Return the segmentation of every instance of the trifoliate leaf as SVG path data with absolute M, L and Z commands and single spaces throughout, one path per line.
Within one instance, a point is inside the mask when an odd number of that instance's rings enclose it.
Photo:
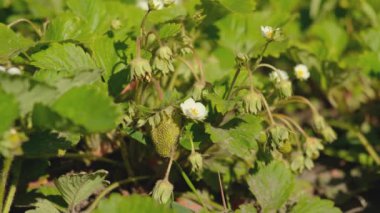
M 105 178 L 107 176 L 108 172 L 104 170 L 99 170 L 92 173 L 81 173 L 64 175 L 55 180 L 54 182 L 56 186 L 60 192 L 63 198 L 67 203 L 70 209 L 74 208 L 77 205 L 81 202 L 85 200 L 91 195 L 95 192 L 103 188 L 106 183 Z
M 89 70 L 97 68 L 95 63 L 92 59 L 90 55 L 85 52 L 81 47 L 71 43 L 60 44 L 58 43 L 53 43 L 48 49 L 44 50 L 32 55 L 32 60 L 33 60 L 32 64 L 37 67 L 44 70 L 57 71 L 66 71 L 71 72 L 83 70 Z
M 150 197 L 146 196 L 136 195 L 126 196 L 122 196 L 119 194 L 111 194 L 111 196 L 107 199 L 102 200 L 97 208 L 93 213 L 126 213 L 124 212 L 133 213 L 147 212 L 162 213 L 172 213 L 173 211 L 166 206 L 159 204 Z
M 302 197 L 298 203 L 294 206 L 290 212 L 291 213 L 327 213 L 325 212 L 332 213 L 338 213 L 342 212 L 342 211 L 335 207 L 333 202 L 329 200 L 321 199 L 317 197 L 309 198 L 311 197 Z
M 285 167 L 284 163 L 278 162 L 272 162 L 267 166 L 262 168 L 254 175 L 247 178 L 247 182 L 250 190 L 256 198 L 263 210 L 263 212 L 269 212 L 274 211 L 281 208 L 289 198 L 294 188 L 295 178 L 289 169 Z
M 15 56 L 22 51 L 25 50 L 33 45 L 33 41 L 29 40 L 14 32 L 4 24 L 0 23 L 0 42 L 0 54 L 0 63 L 6 62 L 9 58 L 11 58 Z
M 121 117 L 121 113 L 120 108 L 115 105 L 110 97 L 106 94 L 91 86 L 84 86 L 71 89 L 60 97 L 55 103 L 53 103 L 52 109 L 64 118 L 66 118 L 73 122 L 76 126 L 83 127 L 88 133 L 101 132 L 106 132 L 111 130 L 115 128 L 119 122 L 119 118 Z

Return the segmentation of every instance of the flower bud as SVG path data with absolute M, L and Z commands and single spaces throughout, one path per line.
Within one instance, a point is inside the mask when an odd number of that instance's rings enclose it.
M 169 201 L 174 189 L 173 185 L 167 180 L 163 179 L 164 180 L 158 180 L 155 185 L 153 189 L 152 194 L 153 199 L 154 199 L 160 203 L 163 204 L 167 203 Z
M 192 152 L 188 158 L 188 159 L 190 162 L 192 166 L 192 171 L 194 172 L 198 171 L 202 171 L 203 167 L 203 159 L 200 153 L 196 152 Z
M 324 148 L 322 144 L 320 139 L 313 137 L 308 137 L 305 142 L 303 146 L 307 157 L 311 158 L 312 159 L 317 159 L 319 156 L 319 152 Z
M 292 146 L 290 142 L 289 141 L 288 139 L 287 141 L 285 141 L 279 144 L 278 147 L 278 151 L 282 153 L 283 154 L 287 154 L 291 152 L 292 150 Z
M 261 95 L 254 91 L 252 91 L 249 93 L 244 97 L 243 98 L 243 108 L 245 113 L 249 113 L 256 114 L 260 111 L 262 110 L 262 99 Z
M 292 86 L 291 82 L 286 80 L 284 80 L 280 81 L 277 85 L 276 83 L 276 88 L 278 91 L 280 97 L 283 98 L 287 98 L 291 96 L 292 96 Z
M 160 0 L 148 0 L 148 7 L 150 11 L 159 10 L 163 8 L 163 6 L 164 6 L 162 1 Z
M 295 153 L 292 157 L 290 167 L 293 171 L 298 172 L 302 172 L 304 170 L 305 166 L 305 157 L 301 154 L 303 153 Z
M 4 134 L 2 138 L 0 138 L 0 152 L 3 156 L 7 157 L 10 156 L 21 155 L 22 153 L 22 143 L 28 140 L 27 136 L 23 133 L 19 132 L 15 129 L 11 129 L 10 131 L 4 133 Z
M 111 26 L 113 30 L 117 30 L 121 28 L 122 24 L 120 20 L 118 19 L 114 19 L 113 21 L 112 19 Z
M 327 127 L 327 124 L 325 120 L 322 116 L 318 114 L 314 114 L 313 117 L 313 126 L 316 131 L 320 132 Z
M 165 7 L 168 7 L 174 4 L 175 2 L 175 0 L 163 0 L 163 3 Z
M 141 58 L 134 58 L 130 63 L 132 75 L 133 80 L 134 79 L 143 79 L 150 82 L 152 70 L 148 60 Z
M 166 74 L 174 71 L 174 67 L 172 63 L 172 59 L 173 53 L 169 46 L 161 46 L 156 52 L 155 57 L 153 61 L 153 68 L 160 71 L 164 74 Z
M 332 142 L 336 140 L 337 138 L 337 136 L 334 130 L 329 126 L 328 126 L 322 130 L 321 134 L 326 141 L 331 143 Z
M 282 126 L 277 125 L 275 126 L 270 128 L 269 131 L 269 137 L 271 141 L 272 142 L 277 145 L 281 144 L 279 143 L 283 143 L 287 141 L 288 141 L 289 137 L 289 133 L 287 129 L 286 128 Z
M 202 97 L 203 91 L 205 87 L 205 83 L 201 82 L 196 82 L 193 88 L 192 96 L 194 99 L 195 100 L 200 100 Z
M 240 53 L 239 52 L 235 58 L 236 64 L 236 65 L 240 67 L 246 65 L 248 63 L 249 59 L 249 58 L 246 54 Z
M 256 141 L 261 144 L 265 144 L 267 142 L 268 138 L 264 131 L 261 131 L 256 138 Z

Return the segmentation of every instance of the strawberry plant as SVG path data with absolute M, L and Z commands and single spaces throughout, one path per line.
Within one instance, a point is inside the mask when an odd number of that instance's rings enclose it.
M 0 191 L 0 212 L 144 212 L 335 212 L 364 210 L 371 201 L 362 197 L 379 179 L 378 130 L 379 75 L 377 35 L 379 18 L 376 12 L 380 7 L 376 1 L 358 1 L 345 0 L 323 1 L 197 0 L 13 0 L 0 0 L 0 148 L 1 164 Z M 338 186 L 331 186 L 334 178 L 343 182 Z M 352 206 L 354 197 L 360 197 L 358 205 Z

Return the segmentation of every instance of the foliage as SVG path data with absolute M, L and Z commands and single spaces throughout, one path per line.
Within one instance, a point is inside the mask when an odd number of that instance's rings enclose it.
M 379 16 L 380 4 L 373 0 L 292 1 L 234 0 L 184 0 L 180 1 L 144 0 L 0 0 L 0 136 L 0 148 L 2 172 L 0 179 L 0 211 L 55 212 L 200 212 L 234 211 L 239 212 L 341 212 L 353 207 L 352 200 L 370 194 L 379 180 L 379 97 L 380 63 Z M 376 205 L 368 196 L 368 203 Z M 32 170 L 31 175 L 22 175 Z

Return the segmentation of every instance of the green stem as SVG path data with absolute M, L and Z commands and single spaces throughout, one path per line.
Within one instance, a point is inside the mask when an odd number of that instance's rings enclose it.
M 3 212 L 3 205 L 4 197 L 7 181 L 9 174 L 10 169 L 14 158 L 14 156 L 9 156 L 11 157 L 6 157 L 3 162 L 3 168 L 1 173 L 0 186 L 0 212 Z
M 96 198 L 93 203 L 89 206 L 85 212 L 87 213 L 91 213 L 97 206 L 100 201 L 108 194 L 115 189 L 123 185 L 141 180 L 147 179 L 150 177 L 148 176 L 140 176 L 138 177 L 133 177 L 122 180 L 114 183 L 110 185 L 101 192 Z
M 130 163 L 128 156 L 128 150 L 124 140 L 120 140 L 120 149 L 121 153 L 125 168 L 127 172 L 128 176 L 134 176 L 134 172 Z
M 17 185 L 18 183 L 21 170 L 22 161 L 21 160 L 16 160 L 12 169 L 12 180 L 5 203 L 5 205 L 3 211 L 5 213 L 9 213 L 15 196 L 17 188 Z
M 350 131 L 352 131 L 358 139 L 359 141 L 364 147 L 368 153 L 378 166 L 380 166 L 380 157 L 378 153 L 377 153 L 375 149 L 367 139 L 360 131 L 346 123 L 344 123 L 337 121 L 330 121 L 329 123 L 333 126 Z
M 362 133 L 358 131 L 356 131 L 356 135 L 360 142 L 365 148 L 366 150 L 369 154 L 374 160 L 379 167 L 380 165 L 380 158 L 378 154 L 373 147 Z
M 226 100 L 228 100 L 229 99 L 234 86 L 235 86 L 236 81 L 240 73 L 241 69 L 242 68 L 238 67 L 233 78 L 232 82 L 228 91 L 226 95 Z
M 274 125 L 275 123 L 275 121 L 274 121 L 272 113 L 266 100 L 264 96 L 265 95 L 263 95 L 260 93 L 262 100 L 264 104 L 264 106 L 267 112 L 270 122 L 271 125 Z
M 190 179 L 187 175 L 183 170 L 180 165 L 176 162 L 175 163 L 180 172 L 186 183 L 193 192 L 197 198 L 198 200 L 201 204 L 206 212 L 209 212 L 205 204 L 199 195 L 198 192 L 195 187 L 192 183 Z

